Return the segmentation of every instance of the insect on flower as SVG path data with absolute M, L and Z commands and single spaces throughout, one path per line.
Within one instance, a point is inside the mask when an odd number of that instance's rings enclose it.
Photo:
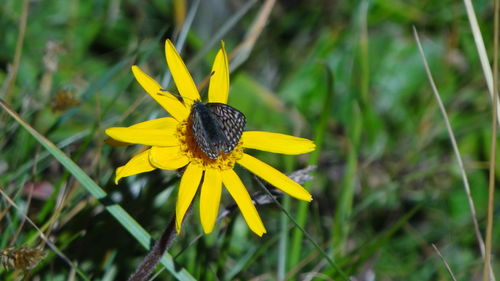
M 34 247 L 23 246 L 19 247 L 10 247 L 0 250 L 0 256 L 1 262 L 4 268 L 12 270 L 14 269 L 23 270 L 32 269 L 45 257 L 45 253 L 41 247 Z
M 215 159 L 220 155 L 230 153 L 236 147 L 239 142 L 246 124 L 246 119 L 245 115 L 233 107 L 223 103 L 203 103 L 198 100 L 194 100 L 191 110 L 191 113 L 189 117 L 193 136 L 199 148 L 211 159 Z M 168 93 L 165 89 L 161 89 L 160 92 L 167 92 L 166 97 L 175 96 L 182 100 L 182 96 Z M 162 93 L 157 94 L 162 96 Z
M 202 151 L 210 158 L 215 159 L 220 155 L 224 153 L 230 153 L 238 144 L 244 129 L 246 123 L 246 119 L 243 113 L 228 105 L 220 103 L 210 103 L 204 104 L 196 100 L 192 107 L 191 115 L 192 121 L 192 129 L 196 142 Z
M 270 152 L 293 155 L 311 152 L 315 149 L 315 144 L 307 139 L 276 133 L 256 131 L 244 131 L 246 118 L 244 114 L 227 104 L 229 92 L 229 67 L 227 55 L 223 43 L 215 58 L 210 78 L 207 103 L 202 103 L 197 87 L 172 42 L 168 39 L 165 43 L 166 60 L 181 98 L 166 91 L 153 79 L 136 66 L 132 66 L 132 72 L 139 83 L 153 99 L 159 103 L 171 116 L 142 122 L 128 127 L 115 127 L 106 129 L 106 133 L 112 140 L 107 143 L 119 145 L 141 144 L 147 148 L 136 155 L 124 165 L 116 169 L 115 184 L 122 178 L 158 169 L 175 170 L 186 167 L 180 182 L 176 207 L 176 231 L 180 232 L 183 219 L 196 194 L 200 188 L 200 218 L 205 233 L 212 233 L 218 213 L 223 185 L 238 205 L 245 220 L 252 231 L 261 237 L 267 231 L 243 183 L 234 170 L 236 164 L 240 165 L 282 191 L 300 200 L 311 201 L 312 195 L 299 184 L 271 166 L 244 152 L 244 149 L 256 149 Z

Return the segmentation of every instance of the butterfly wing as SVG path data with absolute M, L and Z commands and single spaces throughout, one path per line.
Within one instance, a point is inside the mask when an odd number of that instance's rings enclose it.
M 241 137 L 243 131 L 246 124 L 246 119 L 245 115 L 236 109 L 226 104 L 218 103 L 208 103 L 206 105 L 215 116 L 217 117 L 220 128 L 224 134 L 226 139 L 226 142 L 223 148 L 224 153 L 229 153 L 235 148 L 239 141 Z
M 193 104 L 192 111 L 192 128 L 194 137 L 200 149 L 210 158 L 215 159 L 221 154 L 231 152 L 236 146 L 240 139 L 246 123 L 246 119 L 243 113 L 228 105 L 220 103 L 210 103 L 204 104 L 198 101 Z
M 204 104 L 198 101 L 193 104 L 192 111 L 192 129 L 195 140 L 201 150 L 209 157 L 213 159 L 217 158 L 219 154 L 224 153 L 224 148 L 227 142 L 226 138 L 221 128 L 220 122 L 215 114 Z

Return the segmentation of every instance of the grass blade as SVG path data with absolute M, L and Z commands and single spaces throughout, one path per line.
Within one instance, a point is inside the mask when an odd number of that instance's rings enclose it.
M 245 3 L 242 8 L 241 8 L 230 18 L 225 22 L 223 26 L 220 27 L 208 43 L 204 44 L 202 49 L 196 53 L 196 54 L 187 64 L 188 69 L 190 69 L 202 59 L 204 55 L 206 55 L 209 51 L 213 49 L 216 44 L 220 42 L 223 38 L 232 28 L 238 24 L 243 16 L 247 14 L 257 1 L 255 0 L 250 0 Z
M 244 40 L 237 48 L 237 52 L 230 64 L 230 72 L 232 72 L 240 66 L 244 62 L 247 60 L 258 38 L 266 25 L 267 21 L 276 2 L 276 0 L 266 0 L 264 3 L 250 29 L 246 35 Z
M 256 180 L 262 188 L 280 209 L 283 213 L 284 212 L 287 216 L 295 225 L 306 237 L 320 253 L 331 266 L 331 267 L 335 269 L 337 274 L 338 274 L 345 280 L 349 280 L 348 276 L 343 272 L 337 264 L 321 247 L 314 239 L 305 229 L 301 227 L 289 212 L 285 210 L 285 209 L 271 193 L 259 179 L 255 177 Z
M 0 99 L 0 106 L 26 130 L 70 172 L 87 190 L 91 194 L 98 199 L 102 201 L 107 198 L 107 193 L 101 188 L 77 165 L 56 146 L 33 128 L 5 103 Z M 147 249 L 150 247 L 152 240 L 150 235 L 119 205 L 115 204 L 105 205 L 108 212 L 122 225 L 141 245 Z M 179 280 L 196 280 L 184 269 L 176 269 L 171 256 L 166 253 L 161 262 L 164 266 L 168 270 Z
M 71 269 L 78 273 L 84 280 L 89 281 L 91 280 L 79 269 L 75 263 L 71 262 L 69 258 L 65 256 L 61 250 L 57 246 L 53 244 L 50 240 L 36 224 L 25 214 L 20 209 L 10 197 L 0 188 L 0 193 L 7 202 L 16 209 L 23 218 L 26 221 L 34 228 L 35 228 L 42 240 L 65 262 L 71 267 Z
M 493 79 L 493 89 L 492 112 L 491 148 L 490 157 L 489 182 L 488 191 L 488 203 L 487 220 L 486 239 L 483 274 L 483 281 L 491 280 L 488 273 L 492 275 L 491 260 L 492 242 L 494 197 L 495 192 L 496 168 L 497 134 L 496 116 L 498 113 L 498 50 L 499 41 L 498 43 L 499 21 L 499 0 L 494 0 L 494 40 L 493 71 L 494 74 Z
M 471 0 L 464 0 L 464 4 L 466 9 L 467 14 L 478 53 L 483 71 L 484 76 L 487 84 L 491 99 L 493 100 L 493 76 L 484 42 L 474 9 Z M 497 117 L 500 125 L 500 112 L 497 112 Z M 498 106 L 498 99 L 497 101 L 497 108 Z
M 478 225 L 476 211 L 473 199 L 470 190 L 470 186 L 458 146 L 445 108 L 443 104 L 438 90 L 433 79 L 432 74 L 428 65 L 416 28 L 414 26 L 413 30 L 415 39 L 417 43 L 419 50 L 424 66 L 426 72 L 434 94 L 437 101 L 445 122 L 452 145 L 454 152 L 456 156 L 459 167 L 461 173 L 465 191 L 467 196 L 475 233 L 480 249 L 483 258 L 485 254 L 485 247 L 483 238 Z M 490 272 L 493 277 L 492 270 Z
M 442 255 L 438 248 L 434 245 L 436 244 L 432 244 L 433 249 L 434 249 L 439 256 L 446 268 L 449 274 L 453 281 L 457 281 L 457 280 L 454 275 L 449 265 L 445 259 Z

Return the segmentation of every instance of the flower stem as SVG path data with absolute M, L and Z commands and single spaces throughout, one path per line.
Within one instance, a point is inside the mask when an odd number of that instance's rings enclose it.
M 148 254 L 143 260 L 137 269 L 133 274 L 127 281 L 141 281 L 145 280 L 149 277 L 156 266 L 159 262 L 164 253 L 170 248 L 173 242 L 178 235 L 175 229 L 175 222 L 176 218 L 175 213 L 171 219 L 167 226 L 163 232 L 159 240 L 157 240 L 151 250 Z

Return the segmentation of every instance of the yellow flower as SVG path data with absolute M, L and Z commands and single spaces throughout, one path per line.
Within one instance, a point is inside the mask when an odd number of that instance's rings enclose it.
M 261 237 L 266 230 L 248 192 L 239 177 L 233 169 L 236 162 L 282 191 L 300 200 L 311 201 L 312 197 L 308 191 L 271 166 L 243 152 L 244 148 L 254 149 L 290 155 L 310 152 L 315 149 L 314 143 L 310 140 L 282 134 L 256 131 L 244 131 L 236 147 L 231 152 L 220 155 L 213 159 L 200 150 L 193 136 L 191 113 L 193 102 L 201 99 L 196 86 L 184 63 L 170 40 L 165 43 L 166 60 L 174 81 L 184 102 L 162 89 L 158 83 L 136 66 L 132 66 L 132 72 L 139 83 L 153 99 L 157 101 L 171 116 L 139 123 L 129 127 L 115 127 L 106 129 L 106 134 L 116 141 L 128 144 L 142 144 L 148 148 L 136 155 L 123 166 L 116 169 L 116 184 L 121 178 L 157 169 L 174 170 L 187 166 L 181 179 L 176 207 L 176 231 L 180 232 L 182 221 L 201 183 L 200 202 L 200 218 L 205 233 L 212 232 L 217 216 L 223 184 L 235 201 L 250 229 Z M 229 72 L 227 55 L 223 44 L 216 56 L 213 66 L 208 91 L 208 102 L 227 104 L 229 89 Z

